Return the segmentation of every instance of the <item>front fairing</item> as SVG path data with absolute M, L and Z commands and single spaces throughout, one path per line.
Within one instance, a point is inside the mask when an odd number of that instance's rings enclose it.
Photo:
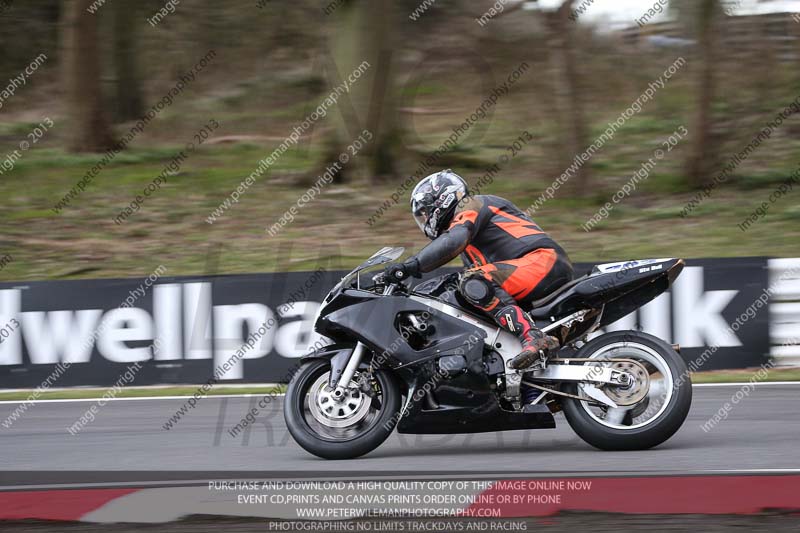
M 412 289 L 415 294 L 438 297 L 449 291 L 454 291 L 458 285 L 459 279 L 459 272 L 452 272 L 431 278 L 418 284 Z
M 376 266 L 394 261 L 402 255 L 404 251 L 404 247 L 384 247 L 371 256 L 370 258 L 358 266 L 342 278 L 338 284 L 331 290 L 328 296 L 325 300 L 326 302 L 343 289 L 352 285 L 354 280 L 356 288 L 360 288 L 361 284 L 360 275 L 362 271 Z
M 373 299 L 381 297 L 376 293 L 364 290 L 352 288 L 341 288 L 335 293 L 332 292 L 321 307 L 316 318 L 314 328 L 320 334 L 332 338 L 337 338 L 337 332 L 326 319 L 330 315 L 340 310 Z
M 346 289 L 331 302 L 331 311 L 320 317 L 317 323 L 318 330 L 325 335 L 342 342 L 348 339 L 361 342 L 370 350 L 377 354 L 388 354 L 383 363 L 395 368 L 450 355 L 466 356 L 470 365 L 479 365 L 486 333 L 478 324 L 467 322 L 437 307 L 436 299 L 414 297 L 407 294 L 384 295 L 351 289 Z M 402 317 L 415 316 L 419 322 L 425 322 L 427 334 L 408 327 L 408 320 Z
M 357 302 L 358 297 L 354 300 L 349 297 L 342 297 L 345 291 L 355 291 L 357 295 L 375 297 L 375 293 L 362 290 L 361 272 L 380 265 L 394 261 L 402 255 L 405 249 L 401 247 L 383 247 L 369 258 L 343 277 L 330 291 L 318 309 L 314 322 L 314 329 L 322 335 L 326 335 L 322 328 L 318 327 L 320 318 L 332 312 Z

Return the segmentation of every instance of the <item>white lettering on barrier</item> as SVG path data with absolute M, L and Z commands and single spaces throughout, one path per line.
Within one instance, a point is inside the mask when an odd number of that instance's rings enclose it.
M 215 367 L 222 365 L 237 353 L 244 341 L 242 337 L 242 325 L 246 323 L 248 332 L 252 333 L 261 329 L 264 333 L 245 354 L 242 358 L 247 359 L 259 358 L 265 356 L 272 350 L 274 327 L 266 327 L 265 324 L 272 324 L 274 319 L 274 312 L 265 305 L 256 303 L 214 306 L 215 346 Z M 244 377 L 243 364 L 240 358 L 226 371 L 221 375 L 219 379 L 240 379 Z
M 302 320 L 294 320 L 283 325 L 277 330 L 275 341 L 275 349 L 282 356 L 288 358 L 299 358 L 306 354 L 309 346 L 320 336 L 313 334 L 313 321 L 321 304 L 316 302 L 299 302 L 291 308 L 281 312 L 281 318 L 289 318 L 300 317 Z
M 211 289 L 211 283 L 205 282 L 201 283 L 188 283 L 183 285 L 184 305 L 184 353 L 186 359 L 206 359 L 211 358 Z
M 99 309 L 40 311 L 21 311 L 24 289 L 0 289 L 0 324 L 15 318 L 21 323 L 21 331 L 11 335 L 0 344 L 0 365 L 18 365 L 23 363 L 23 341 L 32 364 L 89 363 L 95 344 L 100 357 L 119 363 L 151 360 L 153 351 L 144 345 L 156 338 L 160 344 L 155 360 L 213 359 L 215 367 L 229 359 L 246 342 L 246 336 L 268 321 L 274 325 L 267 329 L 252 348 L 247 349 L 242 359 L 262 358 L 274 352 L 285 358 L 297 358 L 305 354 L 321 337 L 313 331 L 312 322 L 321 303 L 314 301 L 293 301 L 274 310 L 262 303 L 243 303 L 235 305 L 213 305 L 210 281 L 153 285 L 153 315 L 144 309 L 135 307 L 113 309 L 104 313 Z M 702 267 L 687 267 L 668 293 L 663 294 L 642 308 L 607 327 L 607 331 L 636 328 L 640 322 L 645 330 L 669 342 L 677 342 L 688 349 L 712 344 L 721 347 L 741 346 L 741 342 L 722 315 L 738 292 L 734 290 L 704 290 Z M 242 379 L 244 363 L 237 361 L 221 375 L 220 379 Z M 214 338 L 210 335 L 213 315 Z
M 5 324 L 9 322 L 13 319 L 19 319 L 21 300 L 21 290 L 0 290 L 0 324 Z M 0 343 L 0 365 L 15 365 L 22 364 L 22 336 L 16 332 Z
M 152 352 L 150 346 L 146 346 L 135 348 L 127 346 L 125 342 L 145 341 L 150 345 L 153 337 L 153 323 L 151 315 L 143 309 L 133 307 L 113 309 L 103 317 L 104 329 L 103 334 L 98 336 L 97 345 L 98 351 L 103 354 L 105 358 L 113 362 L 122 363 L 128 363 L 152 359 Z M 90 336 L 92 331 L 87 331 L 86 337 Z M 91 353 L 91 345 L 86 351 Z
M 693 348 L 705 346 L 734 347 L 743 345 L 729 326 L 722 313 L 739 291 L 735 290 L 705 290 L 703 284 L 703 267 L 685 267 L 668 293 L 664 293 L 642 307 L 593 334 L 591 339 L 605 332 L 636 329 L 641 319 L 642 329 L 668 342 L 675 342 L 686 348 Z M 670 330 L 673 313 L 675 329 L 674 336 Z
M 40 311 L 21 313 L 22 331 L 29 354 L 30 359 L 33 364 L 55 364 L 61 361 L 73 363 L 82 363 L 89 362 L 91 351 L 91 345 L 86 345 L 85 340 L 90 337 L 102 313 L 101 309 L 91 309 L 78 311 L 64 310 L 44 312 Z
M 159 284 L 153 287 L 153 306 L 156 332 L 159 348 L 154 358 L 159 361 L 168 360 L 182 360 L 183 354 L 181 336 L 181 284 L 171 284 Z
M 687 346 L 701 346 L 705 345 L 725 347 L 742 345 L 737 336 L 731 331 L 721 313 L 739 291 L 733 290 L 720 290 L 704 292 L 702 267 L 687 267 L 675 282 L 675 309 L 676 313 L 675 338 L 677 343 Z

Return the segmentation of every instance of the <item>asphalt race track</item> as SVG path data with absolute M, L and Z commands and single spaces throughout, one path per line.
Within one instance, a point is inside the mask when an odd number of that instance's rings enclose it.
M 796 452 L 800 437 L 800 384 L 759 384 L 729 412 L 729 417 L 707 432 L 700 428 L 742 387 L 738 385 L 695 387 L 692 410 L 683 428 L 668 442 L 653 450 L 634 452 L 603 452 L 594 449 L 576 437 L 560 413 L 556 418 L 558 429 L 466 435 L 394 435 L 378 449 L 363 458 L 344 462 L 319 460 L 302 450 L 287 433 L 281 410 L 282 399 L 272 402 L 251 432 L 232 437 L 228 432 L 260 397 L 204 398 L 169 431 L 161 427 L 186 399 L 144 399 L 111 401 L 99 410 L 95 421 L 74 436 L 65 430 L 95 403 L 91 401 L 44 401 L 35 404 L 9 428 L 0 427 L 0 470 L 4 485 L 56 482 L 59 470 L 69 477 L 80 471 L 125 471 L 128 476 L 141 471 L 140 479 L 158 481 L 161 472 L 180 471 L 178 477 L 188 480 L 206 478 L 209 471 L 273 472 L 286 477 L 339 475 L 384 478 L 400 475 L 540 474 L 607 474 L 616 475 L 677 472 L 756 471 L 797 470 Z M 0 420 L 4 420 L 19 403 L 0 403 Z M 58 482 L 89 481 L 59 477 Z

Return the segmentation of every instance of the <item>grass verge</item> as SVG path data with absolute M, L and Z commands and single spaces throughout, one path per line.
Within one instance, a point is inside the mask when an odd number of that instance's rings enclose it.
M 124 388 L 114 397 L 121 398 L 148 397 L 191 396 L 198 390 L 198 386 L 186 386 L 154 387 Z M 749 369 L 713 371 L 692 373 L 692 383 L 697 384 L 722 383 L 734 383 L 747 382 L 759 369 Z M 284 384 L 276 385 L 259 385 L 240 387 L 221 387 L 213 388 L 205 395 L 209 396 L 232 395 L 240 395 L 283 394 L 287 388 Z M 57 399 L 87 399 L 100 398 L 109 389 L 99 388 L 76 388 L 72 389 L 45 391 L 38 396 L 38 400 Z M 766 382 L 787 381 L 800 381 L 800 368 L 791 368 L 779 369 L 773 368 L 762 381 Z M 29 390 L 21 390 L 10 392 L 0 392 L 0 401 L 25 401 L 33 392 Z
M 199 385 L 187 385 L 185 386 L 155 387 L 140 387 L 124 388 L 115 395 L 116 398 L 154 397 L 184 396 L 189 397 L 199 390 Z M 204 395 L 209 396 L 232 395 L 230 394 L 242 395 L 283 394 L 286 389 L 285 385 L 255 385 L 251 387 L 214 387 Z M 68 389 L 44 391 L 38 396 L 37 400 L 64 399 L 87 399 L 100 398 L 110 389 L 102 388 L 74 388 Z M 27 400 L 34 390 L 18 390 L 7 392 L 0 392 L 0 401 L 14 401 Z

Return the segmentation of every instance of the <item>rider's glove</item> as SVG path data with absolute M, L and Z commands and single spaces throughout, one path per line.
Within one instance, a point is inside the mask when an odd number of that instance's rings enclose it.
M 386 277 L 394 281 L 403 281 L 409 277 L 421 277 L 421 273 L 418 260 L 415 258 L 411 258 L 402 263 L 394 263 L 386 266 L 384 272 Z

